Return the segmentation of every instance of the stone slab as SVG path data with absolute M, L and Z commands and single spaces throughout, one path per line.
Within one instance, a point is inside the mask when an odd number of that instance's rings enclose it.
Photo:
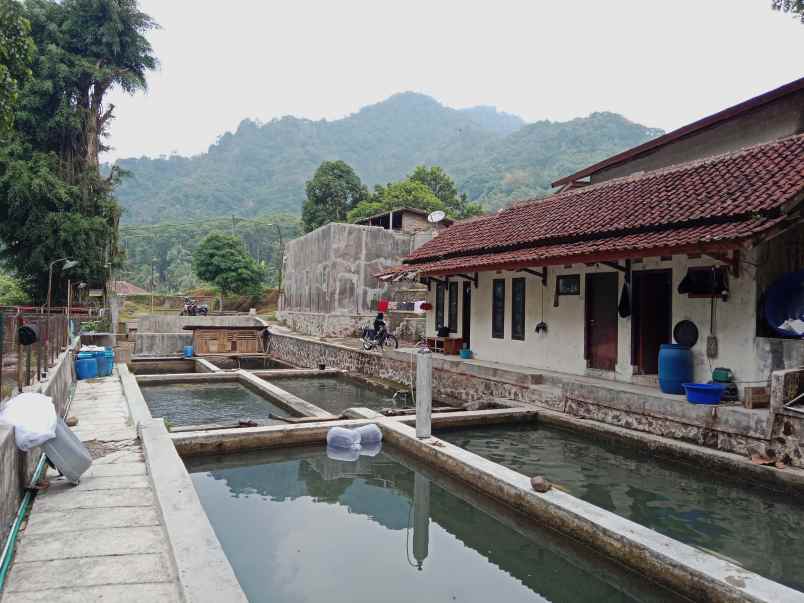
M 144 462 L 98 463 L 96 461 L 84 475 L 84 480 L 93 477 L 107 477 L 131 475 L 146 475 L 146 467 Z
M 175 584 L 171 583 L 149 583 L 143 584 L 109 585 L 87 587 L 43 589 L 43 590 L 7 593 L 2 599 L 2 603 L 145 603 L 149 602 L 170 603 L 178 603 L 182 600 Z
M 60 490 L 71 490 L 82 492 L 101 490 L 125 490 L 135 488 L 151 488 L 149 478 L 143 473 L 139 475 L 122 475 L 112 476 L 84 475 L 79 485 L 75 486 L 71 484 L 62 478 L 50 481 L 50 490 L 54 493 Z
M 148 527 L 124 527 L 120 528 L 80 529 L 71 532 L 53 533 L 25 534 L 21 541 L 21 545 L 15 559 L 16 563 L 117 555 L 128 555 L 166 552 L 165 536 L 160 525 Z
M 146 554 L 68 559 L 15 563 L 6 587 L 8 592 L 77 587 L 83 587 L 113 584 L 131 584 L 175 581 L 173 566 L 168 556 L 163 553 L 150 553 Z
M 59 492 L 51 496 L 37 497 L 33 509 L 33 513 L 56 511 L 85 508 L 139 507 L 153 506 L 155 502 L 153 492 L 149 489 L 136 488 L 127 490 L 97 491 L 83 491 L 75 489 Z
M 160 524 L 159 515 L 155 507 L 117 507 L 109 508 L 76 509 L 59 511 L 37 512 L 31 514 L 24 534 L 53 534 L 61 532 L 72 532 L 79 529 L 84 530 L 129 527 L 156 526 Z

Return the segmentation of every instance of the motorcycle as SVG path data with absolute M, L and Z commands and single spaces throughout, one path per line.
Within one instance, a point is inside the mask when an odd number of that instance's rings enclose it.
M 379 347 L 381 351 L 386 345 L 396 349 L 400 346 L 399 345 L 397 338 L 383 327 L 376 331 L 367 325 L 363 330 L 362 335 L 362 345 L 365 350 L 369 351 L 375 347 Z
M 207 316 L 209 311 L 207 304 L 199 304 L 194 300 L 190 298 L 185 298 L 181 316 Z

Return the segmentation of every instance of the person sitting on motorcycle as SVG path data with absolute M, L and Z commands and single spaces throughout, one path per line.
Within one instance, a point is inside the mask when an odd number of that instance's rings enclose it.
M 376 317 L 373 324 L 374 334 L 374 339 L 379 341 L 381 332 L 384 333 L 386 329 L 386 324 L 384 320 L 384 314 L 381 312 L 379 312 Z

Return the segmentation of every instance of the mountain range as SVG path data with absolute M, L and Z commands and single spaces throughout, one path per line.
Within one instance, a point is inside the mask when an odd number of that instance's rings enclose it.
M 199 219 L 233 215 L 245 217 L 281 212 L 299 214 L 304 198 L 304 184 L 323 160 L 342 159 L 352 166 L 368 187 L 404 178 L 417 165 L 441 165 L 470 200 L 482 202 L 491 211 L 514 200 L 546 195 L 551 190 L 549 182 L 608 156 L 663 134 L 661 130 L 633 123 L 617 113 L 601 112 L 564 122 L 542 121 L 527 123 L 520 117 L 486 106 L 463 109 L 448 108 L 427 95 L 409 92 L 396 95 L 341 119 L 316 121 L 288 116 L 261 123 L 248 119 L 242 121 L 235 132 L 224 133 L 206 152 L 192 157 L 132 158 L 118 160 L 117 165 L 130 174 L 116 191 L 124 210 L 123 221 L 130 224 Z

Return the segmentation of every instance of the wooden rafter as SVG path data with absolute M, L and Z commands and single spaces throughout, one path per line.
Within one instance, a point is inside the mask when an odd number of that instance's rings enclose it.
M 729 269 L 731 275 L 735 278 L 739 278 L 740 272 L 740 249 L 735 249 L 730 256 L 724 253 L 712 252 L 702 254 L 726 264 Z

